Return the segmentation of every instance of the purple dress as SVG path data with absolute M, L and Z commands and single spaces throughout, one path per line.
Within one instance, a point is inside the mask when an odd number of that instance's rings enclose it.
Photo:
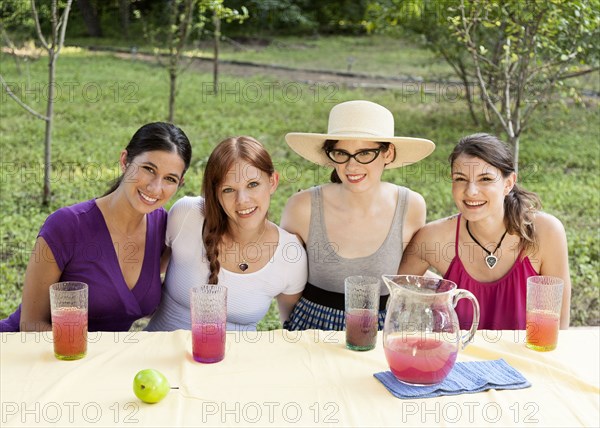
M 458 245 L 460 225 L 460 214 L 457 218 L 457 224 L 455 246 L 455 255 L 444 277 L 457 284 L 458 288 L 468 290 L 477 298 L 480 308 L 480 318 L 478 329 L 501 330 L 522 330 L 526 328 L 526 299 L 527 277 L 539 275 L 533 267 L 528 257 L 519 256 L 510 270 L 500 279 L 490 282 L 480 282 L 471 277 L 465 268 L 460 258 Z M 461 329 L 469 329 L 472 323 L 473 311 L 471 303 L 465 299 L 458 302 L 456 309 Z
M 159 304 L 161 296 L 160 257 L 164 248 L 167 214 L 162 208 L 148 214 L 144 260 L 139 278 L 133 289 L 129 289 L 122 274 L 116 252 L 103 216 L 95 201 L 91 200 L 60 209 L 49 216 L 39 232 L 39 236 L 44 238 L 51 250 L 58 266 L 62 273 L 59 281 L 79 281 L 87 283 L 89 287 L 88 304 L 88 331 L 127 331 L 135 320 L 153 313 Z M 7 319 L 0 321 L 0 332 L 19 331 L 21 306 Z M 128 252 L 128 258 L 135 259 L 137 251 L 132 247 Z

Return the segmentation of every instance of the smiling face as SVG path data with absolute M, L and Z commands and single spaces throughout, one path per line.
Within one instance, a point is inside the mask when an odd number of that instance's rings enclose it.
M 476 157 L 459 155 L 452 165 L 452 192 L 455 204 L 466 220 L 473 222 L 491 216 L 496 216 L 500 219 L 504 219 L 504 199 L 514 185 L 516 176 L 513 172 L 505 179 L 499 169 Z
M 337 173 L 343 184 L 350 188 L 353 191 L 362 191 L 366 190 L 376 183 L 380 182 L 382 174 L 386 164 L 392 161 L 394 156 L 392 144 L 386 152 L 382 147 L 380 143 L 374 142 L 345 140 L 341 140 L 336 143 L 330 156 L 341 155 L 342 158 L 346 159 L 345 153 L 356 156 L 350 157 L 348 161 L 344 163 L 333 163 Z M 373 162 L 363 163 L 371 159 L 375 154 L 374 150 L 380 150 Z M 356 160 L 357 157 L 360 161 Z
M 120 187 L 128 201 L 135 210 L 145 214 L 163 206 L 175 193 L 182 182 L 185 166 L 184 162 L 176 152 L 156 151 L 150 151 L 144 152 L 134 158 L 132 162 L 127 163 L 127 152 L 123 151 L 121 155 L 121 164 L 124 174 Z
M 278 181 L 278 173 L 270 175 L 245 161 L 234 162 L 217 191 L 220 204 L 228 218 L 230 227 L 242 229 L 254 229 L 262 226 L 268 212 L 271 196 L 277 187 Z

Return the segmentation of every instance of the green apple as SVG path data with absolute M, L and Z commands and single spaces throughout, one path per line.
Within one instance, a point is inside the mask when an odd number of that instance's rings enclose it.
M 145 403 L 156 403 L 162 400 L 168 393 L 170 389 L 170 385 L 166 377 L 158 371 L 154 369 L 147 369 L 139 371 L 135 376 L 133 383 L 133 389 L 136 396 Z

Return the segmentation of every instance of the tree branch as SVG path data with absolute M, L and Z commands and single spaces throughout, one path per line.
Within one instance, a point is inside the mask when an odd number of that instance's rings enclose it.
M 564 80 L 576 77 L 594 72 L 600 70 L 600 67 L 594 67 L 585 70 L 581 70 L 576 72 L 571 73 L 558 76 L 556 80 Z
M 511 41 L 509 37 L 506 40 L 505 61 L 504 72 L 505 84 L 504 82 L 505 91 L 504 100 L 505 106 L 506 122 L 508 126 L 507 134 L 508 134 L 510 138 L 514 138 L 514 132 L 512 120 L 510 89 L 511 82 L 510 75 L 510 57 Z
M 468 49 L 471 53 L 476 69 L 477 79 L 484 98 L 485 103 L 494 111 L 504 129 L 508 132 L 508 127 L 504 119 L 493 102 L 492 102 L 486 87 L 481 71 L 480 65 L 476 51 L 469 33 L 467 32 L 464 0 L 461 0 L 460 10 L 461 10 L 462 23 L 465 34 L 464 34 Z
M 39 21 L 39 19 L 37 11 L 35 4 L 35 0 L 31 0 L 31 3 L 34 20 L 38 37 L 42 45 L 46 50 L 50 50 L 49 46 L 43 35 Z
M 59 23 L 58 27 L 60 28 L 60 32 L 58 48 L 55 55 L 59 55 L 60 51 L 64 45 L 64 41 L 70 9 L 72 4 L 72 0 L 68 0 L 62 15 L 60 19 L 59 18 Z
M 8 85 L 0 73 L 0 82 L 8 95 L 14 100 L 23 108 L 31 114 L 40 119 L 48 122 L 49 118 L 40 114 L 28 106 L 17 97 L 12 91 Z
M 53 52 L 55 52 L 57 43 L 58 36 L 57 25 L 58 27 L 57 16 L 57 0 L 52 0 L 51 3 L 52 17 L 51 15 L 52 31 L 52 36 L 51 45 L 50 47 Z
M 175 66 L 179 63 L 181 55 L 183 51 L 188 34 L 188 30 L 192 17 L 194 6 L 193 0 L 187 0 L 185 4 L 185 9 L 186 15 L 184 15 L 184 19 L 180 22 L 179 33 L 179 39 L 177 44 L 175 48 L 176 49 Z

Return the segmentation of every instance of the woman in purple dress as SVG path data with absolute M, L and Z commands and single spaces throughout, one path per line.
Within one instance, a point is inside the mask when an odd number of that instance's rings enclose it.
M 134 321 L 152 313 L 159 304 L 161 295 L 160 260 L 164 248 L 167 214 L 163 207 L 183 183 L 184 175 L 190 163 L 192 150 L 188 138 L 180 128 L 168 123 L 157 122 L 144 125 L 134 134 L 126 149 L 121 152 L 119 164 L 123 173 L 108 192 L 101 197 L 59 209 L 48 217 L 39 233 L 26 270 L 23 289 L 22 304 L 10 317 L 0 322 L 0 331 L 38 331 L 51 330 L 49 292 L 50 284 L 62 281 L 80 281 L 88 284 L 89 291 L 88 327 L 90 331 L 127 331 Z

